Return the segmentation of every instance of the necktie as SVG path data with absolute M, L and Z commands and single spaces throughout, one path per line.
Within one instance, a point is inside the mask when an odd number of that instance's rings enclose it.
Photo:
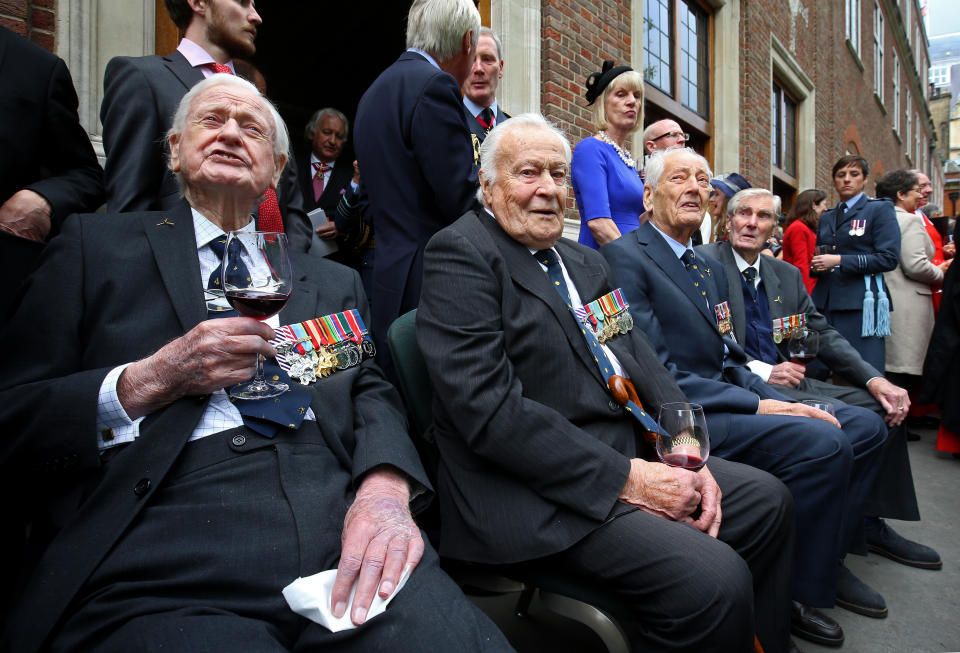
M 570 309 L 602 375 L 607 381 L 609 388 L 609 378 L 614 375 L 615 370 L 602 346 L 591 331 L 583 326 L 574 314 L 570 295 L 563 274 L 558 255 L 551 249 L 537 251 L 534 255 L 536 260 L 547 267 L 547 273 L 555 288 Z M 642 428 L 651 434 L 659 433 L 659 427 L 657 423 L 643 408 L 630 400 L 624 408 L 640 423 Z
M 258 207 L 258 217 L 257 226 L 258 230 L 263 231 L 284 233 L 284 228 L 281 213 L 275 189 L 269 188 L 264 192 L 264 197 Z M 207 64 L 215 73 L 234 74 L 227 65 L 214 62 Z
M 741 274 L 746 284 L 747 289 L 753 301 L 756 302 L 758 297 L 755 281 L 757 277 L 757 272 L 755 268 L 752 267 L 748 267 L 743 270 Z
M 493 124 L 494 116 L 492 109 L 486 106 L 476 118 L 481 125 L 488 131 L 492 128 Z
M 840 202 L 836 209 L 835 218 L 835 224 L 837 228 L 842 224 L 844 220 L 844 216 L 846 209 L 846 202 Z
M 703 283 L 705 278 L 697 262 L 695 253 L 692 249 L 687 249 L 680 258 L 694 287 L 702 296 L 706 297 L 706 290 Z
M 278 397 L 253 400 L 237 400 L 233 402 L 247 427 L 267 437 L 273 437 L 281 426 L 295 429 L 299 427 L 311 402 L 309 392 L 299 388 L 273 360 L 267 358 L 264 362 L 264 375 L 267 379 L 284 381 L 291 389 Z M 211 250 L 217 255 L 221 262 L 208 279 L 207 289 L 219 293 L 221 289 L 221 276 L 227 237 L 222 236 L 209 243 Z M 240 315 L 233 309 L 220 310 L 208 302 L 208 319 L 235 317 Z M 235 254 L 241 247 L 239 240 L 232 240 L 229 245 L 231 254 Z M 237 259 L 242 271 L 246 269 L 246 264 Z
M 314 162 L 312 165 L 315 171 L 313 179 L 313 187 L 315 198 L 315 202 L 318 201 L 324 190 L 325 184 L 325 174 L 333 168 L 330 164 L 321 162 Z

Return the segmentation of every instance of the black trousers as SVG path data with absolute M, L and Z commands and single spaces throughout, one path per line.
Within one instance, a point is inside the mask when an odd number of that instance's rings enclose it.
M 272 441 L 242 427 L 189 443 L 159 490 L 88 581 L 50 647 L 55 651 L 198 651 L 438 651 L 511 651 L 501 633 L 439 568 L 437 556 L 427 542 L 425 556 L 386 611 L 357 629 L 334 633 L 292 612 L 280 592 L 292 580 L 337 566 L 342 524 L 350 499 L 351 478 L 323 442 L 316 424 L 308 421 L 297 433 L 281 433 Z
M 621 624 L 626 628 L 635 651 L 752 652 L 754 631 L 767 653 L 780 653 L 788 650 L 790 597 L 794 534 L 794 512 L 789 490 L 773 476 L 747 466 L 712 457 L 707 464 L 722 490 L 722 526 L 717 540 L 686 524 L 672 521 L 638 510 L 622 514 L 609 521 L 569 549 L 539 561 L 599 581 L 618 596 L 636 619 Z

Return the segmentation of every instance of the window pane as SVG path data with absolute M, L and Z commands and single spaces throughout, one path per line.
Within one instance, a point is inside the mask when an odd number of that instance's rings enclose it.
M 784 94 L 784 144 L 782 170 L 792 176 L 796 176 L 796 123 L 797 105 L 790 97 Z
M 680 100 L 683 105 L 704 117 L 708 117 L 708 78 L 707 73 L 709 65 L 707 47 L 707 35 L 708 18 L 706 13 L 693 3 L 682 0 L 678 0 L 678 7 L 680 18 L 680 29 L 683 35 L 681 39 L 681 86 L 682 92 Z
M 670 73 L 673 65 L 672 30 L 672 24 L 670 20 L 670 0 L 645 0 L 644 37 L 645 63 L 644 78 L 650 83 L 668 95 L 673 95 L 672 77 Z

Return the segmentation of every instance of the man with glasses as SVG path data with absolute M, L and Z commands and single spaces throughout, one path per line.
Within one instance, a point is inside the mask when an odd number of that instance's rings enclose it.
M 644 148 L 646 155 L 658 150 L 664 150 L 675 147 L 683 147 L 690 140 L 690 135 L 682 130 L 678 123 L 669 119 L 665 119 L 653 123 L 646 128 L 643 133 Z

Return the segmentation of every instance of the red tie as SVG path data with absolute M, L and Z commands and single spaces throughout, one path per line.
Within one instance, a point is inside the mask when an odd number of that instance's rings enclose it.
M 315 202 L 318 201 L 324 190 L 325 184 L 325 174 L 333 168 L 330 164 L 321 162 L 315 162 L 311 164 L 316 172 L 313 178 L 313 186 L 315 198 Z
M 258 207 L 258 220 L 257 227 L 259 231 L 275 232 L 284 233 L 284 228 L 281 213 L 275 189 L 269 188 L 265 191 L 263 200 Z M 206 65 L 211 67 L 215 73 L 234 74 L 228 65 L 213 62 Z

